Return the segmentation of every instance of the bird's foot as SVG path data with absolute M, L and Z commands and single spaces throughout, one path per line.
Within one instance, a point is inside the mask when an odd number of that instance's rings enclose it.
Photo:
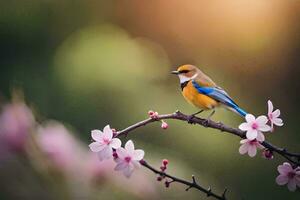
M 189 124 L 195 124 L 195 122 L 193 120 L 195 116 L 193 115 L 189 115 L 187 121 Z

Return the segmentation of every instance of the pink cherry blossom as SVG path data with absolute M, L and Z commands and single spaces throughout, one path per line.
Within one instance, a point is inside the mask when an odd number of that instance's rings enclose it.
M 263 149 L 263 147 L 260 143 L 260 142 L 255 139 L 254 140 L 244 139 L 240 141 L 240 144 L 242 144 L 239 149 L 239 153 L 243 155 L 244 154 L 249 153 L 247 154 L 251 157 L 254 157 L 255 156 L 257 152 L 257 148 L 262 149 Z
M 167 129 L 169 126 L 166 122 L 162 120 L 161 128 L 163 129 Z
M 0 116 L 0 139 L 4 144 L 0 146 L 5 145 L 9 150 L 16 151 L 20 151 L 24 150 L 29 134 L 30 130 L 34 125 L 35 121 L 31 110 L 27 107 L 25 103 L 21 102 L 17 102 L 4 106 L 3 111 Z
M 117 138 L 113 138 L 113 132 L 109 125 L 105 126 L 102 133 L 100 130 L 93 130 L 91 133 L 92 139 L 96 141 L 94 142 L 92 142 L 89 146 L 91 150 L 91 151 L 99 153 L 98 154 L 98 156 L 100 160 L 101 161 L 105 159 L 109 159 L 113 157 L 113 149 L 116 149 L 120 147 L 121 145 L 121 140 Z
M 294 169 L 292 167 L 290 164 L 291 163 L 284 162 L 283 164 L 278 166 L 278 171 L 280 174 L 276 179 L 276 183 L 279 185 L 283 185 L 287 184 L 288 189 L 291 191 L 295 191 L 297 186 L 300 187 L 300 168 L 298 167 Z
M 240 129 L 247 132 L 246 135 L 246 136 L 249 140 L 253 140 L 256 139 L 260 141 L 264 141 L 264 137 L 262 133 L 263 132 L 271 131 L 270 130 L 270 126 L 267 125 L 268 120 L 266 116 L 263 116 L 263 115 L 256 118 L 251 114 L 247 114 L 245 118 L 246 120 L 247 121 L 241 124 L 240 123 L 239 129 Z
M 139 161 L 143 159 L 144 155 L 144 151 L 142 150 L 136 150 L 135 151 L 133 142 L 130 140 L 125 144 L 125 148 L 123 148 L 121 147 L 116 150 L 116 152 L 118 155 L 118 159 L 116 159 L 117 165 L 116 164 L 115 170 L 119 171 L 123 171 L 123 174 L 127 177 L 129 178 L 135 169 L 139 168 L 141 166 L 140 165 Z
M 81 146 L 79 144 L 70 132 L 66 128 L 63 124 L 54 121 L 50 121 L 37 128 L 37 142 L 41 150 L 44 154 L 47 159 L 49 160 L 51 165 L 56 167 L 65 171 L 73 171 L 77 165 L 77 160 L 79 152 Z
M 268 102 L 268 118 L 271 124 L 271 130 L 273 130 L 273 127 L 274 125 L 279 126 L 283 126 L 283 121 L 280 117 L 279 119 L 280 114 L 280 110 L 278 109 L 277 108 L 274 112 L 273 109 L 274 109 L 273 104 L 269 99 Z

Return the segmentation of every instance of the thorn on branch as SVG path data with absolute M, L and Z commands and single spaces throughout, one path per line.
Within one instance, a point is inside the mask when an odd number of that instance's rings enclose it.
M 189 191 L 192 187 L 193 186 L 189 186 L 189 187 L 185 189 L 185 191 Z
M 207 197 L 211 196 L 212 190 L 210 186 L 207 190 L 208 190 L 207 195 Z
M 192 189 L 190 188 L 195 187 L 193 186 L 198 184 L 197 183 L 195 179 L 195 177 L 193 174 L 192 177 L 193 185 L 190 185 L 187 189 L 186 187 L 185 191 L 189 191 L 189 189 Z
M 223 193 L 222 196 L 225 200 L 226 197 L 225 197 L 227 190 L 227 188 L 225 188 Z
M 192 175 L 193 184 L 198 184 L 196 182 L 195 177 L 196 176 Z

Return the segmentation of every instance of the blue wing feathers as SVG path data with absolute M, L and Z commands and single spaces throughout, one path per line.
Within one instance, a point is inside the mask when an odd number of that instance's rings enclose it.
M 194 80 L 193 79 L 192 83 L 199 93 L 204 94 L 214 99 L 231 108 L 235 110 L 236 112 L 242 116 L 245 116 L 247 113 L 238 106 L 229 96 L 222 88 L 218 87 L 202 87 Z

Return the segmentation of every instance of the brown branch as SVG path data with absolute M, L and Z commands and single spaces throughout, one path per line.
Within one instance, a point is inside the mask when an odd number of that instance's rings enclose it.
M 195 177 L 193 175 L 192 177 L 192 181 L 187 181 L 176 177 L 161 171 L 156 169 L 150 165 L 144 160 L 141 160 L 140 162 L 142 166 L 146 167 L 147 168 L 156 174 L 160 175 L 161 176 L 166 177 L 170 179 L 169 183 L 173 182 L 177 182 L 185 185 L 189 187 L 185 189 L 187 191 L 192 188 L 194 188 L 206 194 L 208 198 L 210 196 L 216 198 L 214 199 L 222 200 L 226 200 L 225 193 L 226 195 L 227 190 L 226 188 L 222 194 L 223 195 L 218 195 L 212 191 L 211 187 L 210 187 L 207 189 L 199 185 L 196 181 Z
M 197 117 L 193 117 L 192 119 L 189 115 L 185 115 L 179 111 L 175 111 L 177 112 L 170 114 L 158 115 L 156 119 L 151 118 L 141 121 L 118 132 L 117 131 L 117 136 L 127 135 L 130 132 L 138 128 L 146 125 L 150 123 L 164 119 L 174 119 L 184 121 L 191 123 L 200 125 L 206 127 L 208 127 L 219 130 L 223 132 L 229 133 L 237 136 L 241 138 L 246 138 L 246 133 L 239 129 L 230 127 L 220 122 L 215 122 L 211 120 L 204 119 Z M 286 150 L 286 148 L 280 148 L 266 141 L 260 143 L 266 148 L 273 152 L 277 153 L 289 161 L 294 165 L 296 166 L 300 166 L 300 154 L 298 153 L 293 153 Z
M 191 124 L 196 124 L 200 125 L 204 127 L 208 127 L 219 130 L 222 132 L 232 134 L 237 136 L 241 138 L 246 138 L 246 133 L 239 129 L 230 127 L 220 122 L 215 122 L 211 120 L 204 119 L 197 117 L 191 117 L 190 115 L 186 115 L 180 112 L 179 110 L 174 113 L 170 114 L 158 115 L 155 119 L 151 118 L 141 121 L 126 128 L 116 133 L 115 137 L 123 136 L 127 136 L 129 132 L 130 132 L 138 128 L 157 121 L 165 119 L 173 119 L 178 120 L 185 121 Z M 187 186 L 186 191 L 192 188 L 194 188 L 204 193 L 209 197 L 210 196 L 220 200 L 226 200 L 225 195 L 228 189 L 225 189 L 222 195 L 218 195 L 212 192 L 211 186 L 207 189 L 199 185 L 196 181 L 194 175 L 191 182 L 178 178 L 156 169 L 150 165 L 144 160 L 141 160 L 140 162 L 142 166 L 163 177 L 167 177 L 172 180 L 168 183 L 177 182 L 183 184 Z M 284 148 L 280 148 L 266 141 L 260 143 L 266 148 L 273 152 L 277 153 L 289 161 L 296 166 L 300 166 L 300 153 L 295 153 L 289 152 Z

